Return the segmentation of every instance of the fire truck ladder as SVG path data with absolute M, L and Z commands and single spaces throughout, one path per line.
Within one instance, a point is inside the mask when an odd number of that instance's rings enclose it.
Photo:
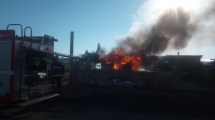
M 25 88 L 21 88 L 21 92 L 27 92 L 28 95 L 26 99 L 30 99 L 31 97 L 31 86 L 25 86 Z M 26 34 L 26 30 L 29 29 L 30 29 L 30 38 L 32 38 L 32 28 L 28 26 L 24 28 L 24 38 L 27 38 Z M 26 74 L 24 75 L 25 79 L 27 79 L 25 78 L 30 76 Z M 30 46 L 32 46 L 32 42 L 30 40 Z

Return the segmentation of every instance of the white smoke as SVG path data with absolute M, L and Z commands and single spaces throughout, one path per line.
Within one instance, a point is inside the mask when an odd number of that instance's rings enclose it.
M 140 7 L 137 13 L 134 17 L 134 20 L 129 32 L 118 41 L 118 47 L 122 48 L 125 52 L 130 53 L 140 51 L 146 52 L 146 54 L 156 54 L 167 53 L 171 50 L 172 51 L 176 50 L 177 51 L 191 45 L 197 49 L 203 45 L 214 44 L 215 46 L 215 1 L 211 0 L 152 0 L 148 0 Z M 171 5 L 168 6 L 168 4 L 173 4 L 174 2 L 178 2 L 178 6 L 174 6 L 175 8 L 171 8 Z M 178 32 L 172 28 L 178 29 L 183 30 Z M 162 38 L 164 42 L 161 42 L 157 39 L 160 39 Z M 173 15 L 174 11 L 176 13 L 174 17 Z M 158 30 L 163 32 L 154 32 Z M 175 17 L 178 19 L 171 19 Z M 176 21 L 180 19 L 180 22 Z M 187 27 L 180 27 L 185 26 Z

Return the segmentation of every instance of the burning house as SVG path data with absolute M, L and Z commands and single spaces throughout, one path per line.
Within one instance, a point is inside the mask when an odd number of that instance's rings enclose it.
M 97 79 L 101 80 L 108 79 L 110 81 L 116 78 L 119 79 L 121 78 L 117 76 L 122 76 L 121 79 L 129 79 L 129 73 L 133 78 L 131 79 L 137 79 L 134 77 L 142 76 L 141 79 L 139 80 L 146 80 L 147 75 L 141 76 L 144 74 L 149 74 L 145 71 L 136 71 L 140 68 L 151 68 L 154 70 L 158 70 L 158 72 L 167 72 L 171 71 L 185 73 L 192 72 L 190 73 L 196 74 L 200 71 L 196 72 L 196 71 L 201 69 L 201 64 L 200 60 L 202 56 L 200 55 L 169 55 L 162 57 L 157 57 L 168 50 L 179 50 L 185 48 L 191 40 L 197 40 L 196 35 L 201 35 L 206 32 L 199 32 L 202 24 L 208 19 L 214 17 L 214 1 L 211 7 L 204 10 L 199 14 L 198 18 L 195 18 L 192 13 L 180 7 L 173 9 L 171 8 L 167 9 L 161 13 L 156 15 L 156 19 L 152 23 L 145 26 L 141 23 L 140 26 L 136 26 L 137 29 L 132 29 L 133 31 L 128 33 L 119 40 L 117 46 L 115 50 L 106 55 L 104 54 L 99 54 L 99 59 L 101 63 L 101 70 L 99 74 L 97 73 L 93 74 L 98 77 Z M 101 48 L 100 44 L 98 44 L 97 53 L 103 53 L 99 52 Z M 135 76 L 133 73 L 139 73 L 141 74 Z M 99 75 L 106 76 L 102 78 L 97 76 Z M 107 70 L 103 73 L 101 73 L 102 70 Z M 209 36 L 212 38 L 215 36 Z M 153 79 L 151 76 L 149 79 Z
M 142 63 L 142 58 L 140 54 L 141 53 L 137 53 L 133 55 L 126 55 L 122 50 L 118 49 L 116 51 L 112 51 L 109 55 L 105 56 L 100 56 L 100 60 L 105 62 L 106 65 L 105 66 L 106 68 L 104 69 L 112 69 L 117 71 L 118 70 L 126 70 L 130 71 L 131 70 L 135 71 L 136 70 L 140 67 L 141 67 Z

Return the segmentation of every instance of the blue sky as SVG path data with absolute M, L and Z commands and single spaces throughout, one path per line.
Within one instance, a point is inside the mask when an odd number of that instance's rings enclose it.
M 132 23 L 132 17 L 137 11 L 139 7 L 143 4 L 144 0 L 1 0 L 0 9 L 1 16 L 0 23 L 0 29 L 5 29 L 8 24 L 15 23 L 19 23 L 24 26 L 31 26 L 33 29 L 33 35 L 38 36 L 46 34 L 53 36 L 59 40 L 55 47 L 55 51 L 62 53 L 69 54 L 69 47 L 70 31 L 74 31 L 74 54 L 78 55 L 85 52 L 85 50 L 91 51 L 96 50 L 97 45 L 98 41 L 101 45 L 101 46 L 106 48 L 107 50 L 111 50 L 116 44 L 116 38 L 127 33 Z M 18 27 L 13 27 L 18 30 L 17 34 L 19 34 Z
M 136 30 L 140 27 L 149 26 L 156 17 L 159 12 L 160 7 L 165 7 L 169 5 L 165 4 L 173 0 L 157 0 L 1 0 L 0 7 L 0 29 L 5 29 L 8 24 L 17 23 L 21 24 L 25 27 L 30 25 L 33 29 L 33 36 L 41 36 L 47 34 L 55 37 L 59 41 L 55 45 L 55 51 L 60 53 L 69 54 L 70 32 L 74 30 L 74 55 L 78 55 L 83 54 L 86 50 L 90 51 L 95 51 L 98 43 L 108 51 L 115 47 L 117 43 L 116 41 L 119 37 L 123 37 Z M 178 51 L 183 55 L 184 54 L 205 55 L 203 58 L 215 58 L 215 55 L 213 54 L 215 42 L 212 42 L 212 40 L 208 40 L 208 44 L 206 39 L 213 39 L 213 37 L 209 38 L 208 34 L 204 34 L 202 38 L 194 37 L 194 39 L 199 39 L 198 42 L 190 42 L 186 48 L 182 50 L 174 50 L 176 51 L 169 50 L 165 51 L 162 55 L 168 55 L 172 54 L 176 55 Z M 208 30 L 211 35 L 213 35 L 213 28 L 215 31 L 215 27 L 214 23 L 215 17 L 209 22 L 213 25 L 205 26 L 208 28 L 203 31 Z M 192 7 L 187 6 L 195 11 L 201 11 L 200 7 L 205 5 L 196 2 L 197 4 Z M 214 0 L 207 0 L 206 2 L 203 0 L 199 0 L 203 3 L 207 3 Z M 188 0 L 174 0 L 182 3 Z M 15 27 L 18 35 L 21 32 Z M 207 42 L 199 42 L 203 40 Z M 142 26 L 138 24 L 142 24 Z

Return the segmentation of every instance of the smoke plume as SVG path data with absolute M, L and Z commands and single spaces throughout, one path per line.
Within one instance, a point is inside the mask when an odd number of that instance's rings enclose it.
M 190 12 L 181 7 L 175 8 L 166 9 L 162 14 L 159 14 L 157 19 L 155 22 L 144 28 L 143 27 L 141 23 L 137 28 L 139 28 L 131 32 L 131 34 L 124 36 L 120 41 L 118 45 L 118 48 L 120 48 L 126 52 L 131 54 L 133 53 L 140 52 L 146 55 L 157 54 L 159 54 L 163 52 L 168 48 L 175 49 L 182 49 L 186 47 L 188 43 L 192 38 L 194 36 L 198 34 L 205 34 L 202 30 L 199 32 L 200 29 L 203 29 L 200 25 L 202 26 L 210 20 L 215 18 L 215 2 L 209 1 L 209 0 L 205 3 L 209 3 L 204 7 L 197 11 L 194 10 Z M 215 39 L 215 35 L 211 33 L 211 35 L 207 37 L 212 37 L 212 39 Z M 215 30 L 215 29 L 212 29 L 215 25 L 212 24 L 211 29 L 211 30 Z M 215 31 L 212 32 L 215 33 Z M 143 18 L 146 19 L 148 18 Z

